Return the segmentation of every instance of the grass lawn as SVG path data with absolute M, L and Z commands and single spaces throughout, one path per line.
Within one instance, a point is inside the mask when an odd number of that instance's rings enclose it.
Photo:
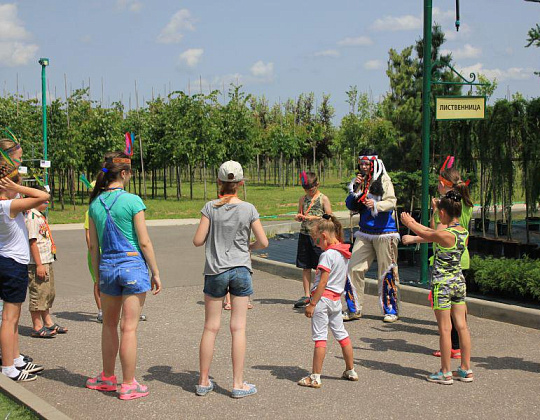
M 24 420 L 29 419 L 37 419 L 38 417 L 33 413 L 25 407 L 18 404 L 3 394 L 0 393 L 0 419 L 19 419 Z
M 147 207 L 146 215 L 147 219 L 162 219 L 199 218 L 201 208 L 205 205 L 204 194 L 204 187 L 202 183 L 195 183 L 194 188 L 194 200 L 189 200 L 189 184 L 183 184 L 183 196 L 178 202 L 175 195 L 176 193 L 174 187 L 168 188 L 169 199 L 165 200 L 163 198 L 151 199 L 149 194 L 145 203 Z M 255 205 L 261 216 L 274 216 L 296 211 L 299 199 L 303 192 L 302 187 L 287 187 L 283 188 L 276 186 L 247 184 L 247 200 Z M 56 201 L 54 210 L 49 210 L 49 218 L 51 223 L 84 223 L 84 214 L 88 207 L 88 199 L 83 206 L 79 198 L 75 207 L 66 202 L 65 211 L 60 210 L 60 205 Z M 332 183 L 327 183 L 319 189 L 329 197 L 334 211 L 345 209 L 344 201 L 346 197 L 346 193 L 341 184 L 336 180 Z M 217 196 L 214 184 L 208 183 L 208 200 Z M 159 189 L 157 194 L 163 197 L 163 190 Z M 243 192 L 239 191 L 239 196 L 243 199 Z

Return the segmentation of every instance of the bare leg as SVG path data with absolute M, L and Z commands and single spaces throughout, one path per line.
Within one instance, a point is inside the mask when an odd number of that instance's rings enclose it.
M 96 304 L 98 310 L 101 311 L 102 307 L 101 303 L 100 292 L 99 287 L 97 283 L 94 283 L 94 296 Z
M 452 316 L 454 320 L 455 327 L 458 332 L 461 349 L 461 367 L 465 370 L 470 370 L 471 347 L 472 348 L 469 328 L 468 328 L 467 324 L 466 317 L 467 310 L 466 305 L 453 305 L 451 311 Z
M 122 296 L 111 296 L 106 294 L 102 294 L 103 314 L 102 337 L 102 341 L 101 345 L 102 349 L 103 373 L 105 377 L 113 376 L 115 371 L 115 363 L 119 347 L 118 326 L 122 304 Z
M 215 340 L 220 328 L 223 298 L 215 298 L 205 294 L 205 321 L 203 333 L 201 338 L 199 354 L 200 372 L 199 385 L 205 386 L 209 386 L 209 371 L 213 356 L 214 350 Z
M 450 310 L 435 310 L 435 315 L 437 320 L 440 338 L 441 364 L 441 368 L 444 374 L 451 371 L 450 363 L 451 353 L 451 321 Z
M 324 360 L 326 352 L 326 347 L 315 347 L 313 357 L 313 364 L 312 373 L 317 374 L 321 374 Z
M 123 383 L 128 384 L 133 383 L 135 373 L 137 354 L 137 338 L 136 334 L 139 321 L 140 314 L 146 298 L 146 293 L 131 295 L 126 295 L 122 297 L 122 315 L 120 323 L 121 334 L 120 347 L 120 360 L 122 365 L 123 379 Z
M 38 331 L 44 326 L 42 320 L 43 315 L 43 311 L 30 311 L 33 327 L 34 331 Z
M 346 346 L 342 347 L 342 352 L 346 365 L 346 370 L 350 370 L 354 369 L 353 355 L 353 351 L 352 344 L 347 344 Z
M 50 317 L 50 313 L 49 309 L 46 310 L 41 312 L 41 316 L 43 321 L 43 325 L 44 325 L 48 327 L 52 327 L 53 324 L 54 326 L 54 323 L 51 316 Z
M 232 310 L 230 324 L 230 329 L 232 337 L 232 352 L 231 350 L 233 369 L 233 389 L 244 389 L 248 390 L 250 388 L 244 385 L 243 374 L 246 346 L 246 337 L 247 309 L 249 301 L 249 296 L 240 296 L 231 296 L 232 304 Z
M 2 323 L 0 329 L 0 339 L 2 354 L 2 366 L 12 366 L 14 363 L 14 358 L 19 356 L 18 333 L 18 326 L 21 310 L 22 303 L 14 303 L 4 302 L 4 306 L 2 316 Z
M 303 282 L 304 296 L 310 296 L 310 291 L 311 273 L 311 269 L 303 269 L 302 280 Z

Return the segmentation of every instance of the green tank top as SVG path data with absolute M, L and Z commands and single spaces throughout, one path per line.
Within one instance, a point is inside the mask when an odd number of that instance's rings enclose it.
M 434 250 L 433 281 L 435 283 L 443 282 L 462 277 L 461 257 L 466 248 L 466 243 L 468 236 L 467 230 L 460 231 L 453 227 L 450 227 L 444 230 L 451 233 L 456 237 L 455 244 L 449 248 L 444 248 L 438 244 L 434 244 Z
M 316 197 L 311 197 L 306 195 L 303 203 L 302 214 L 312 216 L 317 216 L 321 217 L 324 213 L 323 204 L 323 199 L 324 195 L 321 193 Z M 309 235 L 312 226 L 314 222 L 306 220 L 301 222 L 300 233 L 304 234 Z

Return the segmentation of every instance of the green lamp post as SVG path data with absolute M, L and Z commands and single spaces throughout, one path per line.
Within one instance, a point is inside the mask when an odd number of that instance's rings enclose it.
M 43 152 L 43 160 L 46 161 L 48 160 L 47 137 L 47 113 L 46 108 L 47 104 L 46 95 L 46 68 L 49 64 L 49 58 L 40 58 L 39 63 L 42 67 L 41 77 L 42 79 L 42 111 L 43 119 L 42 117 L 43 137 L 43 141 L 44 145 Z M 44 177 L 45 185 L 48 185 L 48 168 L 44 166 Z

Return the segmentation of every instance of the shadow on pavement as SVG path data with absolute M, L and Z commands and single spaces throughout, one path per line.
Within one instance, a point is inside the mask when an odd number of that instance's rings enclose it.
M 69 312 L 63 311 L 65 312 L 54 312 L 53 315 L 55 317 L 72 321 L 83 322 L 97 322 L 96 319 L 97 313 L 79 312 Z
M 267 299 L 261 298 L 263 299 L 254 299 L 254 302 L 259 302 L 264 305 L 269 304 L 279 304 L 288 305 L 292 305 L 297 301 L 285 299 Z
M 90 377 L 78 373 L 74 373 L 63 367 L 59 367 L 57 368 L 47 369 L 42 372 L 41 376 L 47 379 L 53 380 L 75 388 L 84 388 L 87 380 Z M 110 396 L 117 397 L 117 393 L 107 392 L 102 392 L 105 394 L 109 394 Z
M 524 358 L 508 357 L 496 357 L 492 356 L 484 357 L 476 357 L 472 356 L 471 360 L 476 366 L 491 370 L 520 370 L 535 373 L 540 372 L 540 363 L 522 360 Z
M 354 347 L 354 349 L 363 350 L 381 351 L 385 352 L 390 350 L 394 351 L 410 353 L 421 354 L 430 354 L 433 350 L 424 346 L 409 343 L 403 339 L 389 339 L 377 338 L 373 339 L 369 338 L 361 338 L 361 342 L 362 341 L 369 344 L 371 348 L 359 347 Z
M 161 365 L 148 368 L 148 373 L 143 376 L 144 381 L 157 381 L 177 387 L 181 387 L 185 392 L 195 393 L 195 388 L 198 383 L 199 372 L 195 371 L 173 372 L 171 366 Z M 215 381 L 213 377 L 211 378 L 214 383 L 214 392 L 224 395 L 230 396 L 230 392 L 218 385 Z
M 432 372 L 404 366 L 397 364 L 371 360 L 361 359 L 355 359 L 355 364 L 373 370 L 383 371 L 392 374 L 400 376 L 417 378 L 418 379 L 425 380 L 426 376 L 432 373 Z
M 286 366 L 264 365 L 258 365 L 256 366 L 252 366 L 253 369 L 264 370 L 270 371 L 271 375 L 279 379 L 283 379 L 291 381 L 296 383 L 299 379 L 310 374 L 308 370 L 301 368 L 297 366 Z
M 414 326 L 405 324 L 399 321 L 391 324 L 384 324 L 384 327 L 380 328 L 381 327 L 371 327 L 375 330 L 382 332 L 388 332 L 392 333 L 397 332 L 401 332 L 417 334 L 422 335 L 431 335 L 438 336 L 438 330 L 419 327 Z
M 437 326 L 437 322 L 433 320 L 415 319 L 416 318 L 402 317 L 400 315 L 400 321 L 406 324 L 422 325 Z

